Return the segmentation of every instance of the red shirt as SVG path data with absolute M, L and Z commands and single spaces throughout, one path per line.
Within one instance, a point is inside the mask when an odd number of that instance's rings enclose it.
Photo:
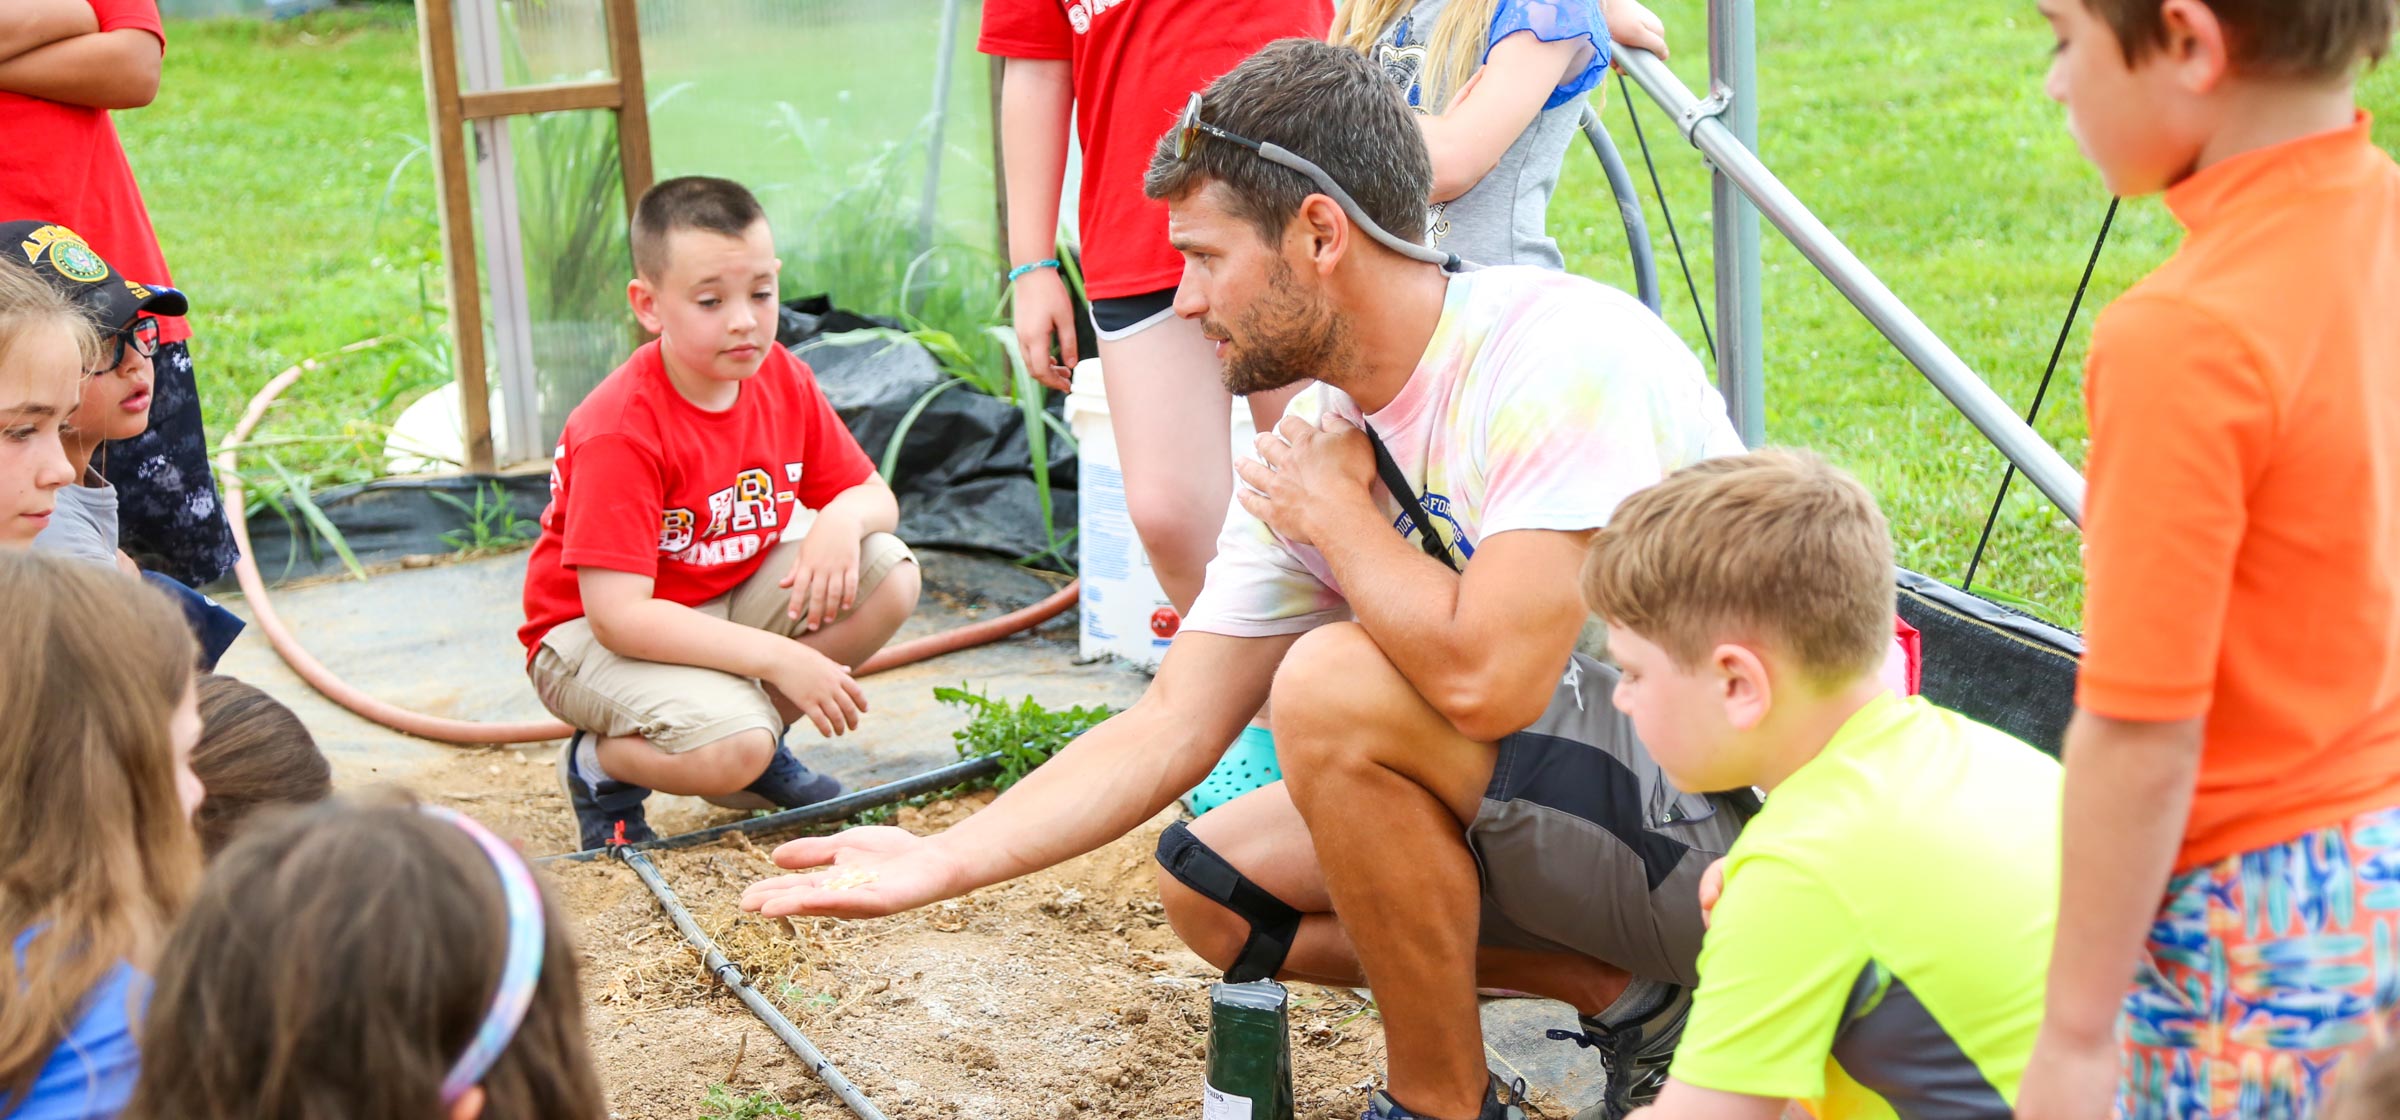
M 1176 123 L 1190 96 L 1271 41 L 1287 37 L 1324 38 L 1334 13 L 1329 0 L 1226 0 L 1220 4 L 1184 0 L 986 0 L 978 50 L 1000 57 L 1070 61 L 1083 166 L 1078 218 L 1088 295 L 1094 299 L 1133 296 L 1176 286 L 1183 268 L 1179 255 L 1167 245 L 1165 205 L 1143 197 L 1142 182 L 1159 139 Z
M 550 628 L 584 615 L 575 569 L 589 566 L 653 577 L 653 597 L 693 607 L 726 593 L 755 573 L 799 506 L 815 510 L 874 475 L 873 465 L 823 395 L 807 366 L 779 346 L 770 346 L 761 368 L 743 384 L 732 408 L 712 413 L 695 406 L 672 385 L 655 340 L 642 347 L 569 414 L 550 477 L 552 500 L 541 517 L 542 533 L 528 562 L 521 639 L 530 653 Z
M 0 221 L 39 219 L 70 227 L 126 278 L 150 285 L 173 284 L 132 172 L 107 111 L 0 91 L 0 121 L 6 122 L 6 143 L 0 143 Z M 158 36 L 163 52 L 165 39 L 155 0 L 89 0 L 102 32 L 136 28 Z M 188 339 L 191 333 L 183 317 L 160 317 L 162 342 Z

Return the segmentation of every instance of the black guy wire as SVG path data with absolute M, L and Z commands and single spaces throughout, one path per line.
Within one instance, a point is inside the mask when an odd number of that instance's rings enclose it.
M 2030 427 L 2038 415 L 2075 321 L 2121 202 L 2118 198 L 2112 197 L 2046 367 L 2024 420 Z M 2017 473 L 2015 463 L 2009 462 L 1969 563 L 1961 590 L 1970 590 L 2012 481 Z
M 1621 69 L 1616 75 L 1628 115 L 1644 158 L 1645 165 L 1668 231 L 1713 364 L 1716 356 L 1709 320 L 1703 308 L 1670 210 L 1663 193 L 1655 162 L 1647 145 L 1629 84 Z

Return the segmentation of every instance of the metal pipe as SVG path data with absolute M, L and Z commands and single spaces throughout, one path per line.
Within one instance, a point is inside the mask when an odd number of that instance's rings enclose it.
M 1747 446 L 1764 443 L 1763 297 L 1759 213 L 1721 167 L 1712 169 L 1712 222 L 1719 388 L 1735 426 Z M 1712 90 L 1723 91 L 1731 98 L 1725 114 L 1732 136 L 1747 151 L 1757 151 L 1759 85 L 1756 75 L 1753 0 L 1709 0 L 1708 33 Z
M 945 128 L 956 53 L 955 42 L 959 20 L 961 0 L 945 0 L 938 34 L 936 66 L 925 178 L 920 203 L 917 250 L 920 254 L 930 251 L 934 244 L 939 202 L 939 187 L 945 140 Z M 921 307 L 921 302 L 911 301 L 910 308 L 913 312 Z M 999 131 L 995 119 L 994 132 Z
M 639 850 L 675 850 L 713 842 L 730 835 L 777 831 L 843 821 L 861 812 L 923 794 L 983 779 L 999 771 L 999 756 L 995 753 L 975 757 L 815 804 L 624 846 Z M 586 862 L 607 856 L 608 848 L 541 856 L 535 863 Z
M 2029 426 L 1862 262 L 1710 112 L 1654 54 L 1626 47 L 1616 55 L 1625 72 L 1679 124 L 1687 137 L 1764 215 L 1989 441 L 2075 523 L 2082 524 L 2085 485 L 2079 473 Z
M 809 1067 L 860 1120 L 883 1120 L 887 1119 L 790 1021 L 751 985 L 738 966 L 731 962 L 713 940 L 699 928 L 655 866 L 642 851 L 629 846 L 615 849 L 616 856 L 635 871 L 681 934 L 700 952 L 705 969 L 729 990 Z
M 1637 188 L 1621 153 L 1604 127 L 1597 110 L 1587 102 L 1580 123 L 1581 130 L 1598 159 L 1608 183 L 1626 233 L 1638 298 L 1655 313 L 1663 313 L 1657 275 L 1657 262 Z

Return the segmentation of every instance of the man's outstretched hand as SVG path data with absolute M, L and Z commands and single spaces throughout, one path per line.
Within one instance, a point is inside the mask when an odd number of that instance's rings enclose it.
M 958 894 L 959 870 L 939 847 L 898 827 L 856 827 L 830 836 L 796 839 L 778 847 L 771 856 L 776 865 L 795 871 L 827 867 L 827 871 L 779 876 L 754 883 L 742 893 L 742 908 L 768 916 L 878 917 L 905 911 Z

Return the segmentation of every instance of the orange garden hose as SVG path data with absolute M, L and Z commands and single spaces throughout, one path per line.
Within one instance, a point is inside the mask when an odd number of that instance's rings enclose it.
M 278 374 L 253 397 L 216 456 L 225 512 L 240 551 L 235 575 L 257 624 L 281 658 L 311 687 L 353 713 L 388 728 L 428 740 L 465 745 L 525 743 L 564 738 L 574 730 L 556 719 L 503 722 L 468 721 L 419 713 L 371 696 L 337 676 L 303 647 L 274 608 L 252 554 L 245 511 L 247 493 L 237 469 L 237 453 L 277 398 L 308 372 L 319 368 L 319 359 L 310 358 Z M 864 676 L 995 641 L 1036 627 L 1070 610 L 1078 601 L 1079 581 L 1074 581 L 1040 602 L 1002 616 L 889 646 L 856 668 L 855 675 Z M 344 346 L 326 357 L 372 349 L 388 340 L 382 336 Z

